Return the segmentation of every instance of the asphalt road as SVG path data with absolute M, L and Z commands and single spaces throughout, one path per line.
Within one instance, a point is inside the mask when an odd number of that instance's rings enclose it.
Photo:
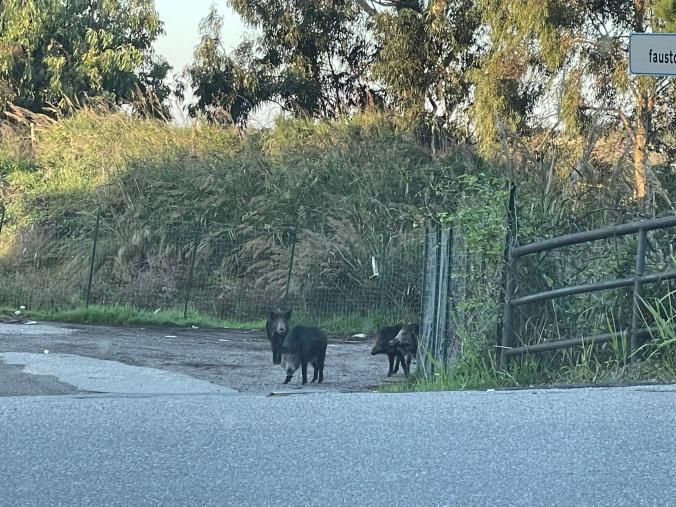
M 232 506 L 490 505 L 567 506 L 676 505 L 676 386 L 551 390 L 394 394 L 365 393 L 385 377 L 387 359 L 368 356 L 369 342 L 346 343 L 334 336 L 327 358 L 327 383 L 321 386 L 281 387 L 280 371 L 271 365 L 269 348 L 261 333 L 207 330 L 130 329 L 35 324 L 20 326 L 0 325 L 0 506 L 106 506 L 111 505 Z
M 3 505 L 20 506 L 156 505 L 187 506 L 344 506 L 421 506 L 458 505 L 599 506 L 676 505 L 676 389 L 668 386 L 632 388 L 394 394 L 354 393 L 318 393 L 272 396 L 250 394 L 152 395 L 85 395 L 0 397 L 0 497 Z

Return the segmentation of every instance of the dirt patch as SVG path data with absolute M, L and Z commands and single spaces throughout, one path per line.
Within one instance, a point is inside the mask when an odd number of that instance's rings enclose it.
M 262 331 L 253 331 L 175 328 L 128 328 L 41 323 L 40 327 L 21 324 L 0 324 L 0 352 L 43 352 L 72 354 L 106 360 L 113 360 L 131 365 L 158 368 L 183 373 L 199 379 L 247 392 L 269 393 L 287 388 L 300 388 L 300 371 L 288 386 L 283 386 L 284 374 L 279 366 L 272 364 L 272 355 L 269 344 Z M 347 336 L 331 335 L 329 341 L 325 370 L 325 381 L 321 386 L 307 385 L 302 390 L 349 391 L 374 390 L 378 385 L 387 381 L 387 357 L 370 355 L 371 342 L 367 340 L 356 340 Z M 402 380 L 401 373 L 395 380 Z

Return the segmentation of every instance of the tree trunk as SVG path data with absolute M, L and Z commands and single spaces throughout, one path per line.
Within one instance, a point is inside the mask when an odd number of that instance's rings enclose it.
M 635 119 L 636 123 L 634 135 L 634 197 L 640 203 L 644 203 L 646 192 L 646 177 L 647 147 L 650 131 L 650 123 L 654 101 L 653 97 L 646 92 L 646 88 L 640 82 L 640 78 L 637 84 L 639 89 L 636 96 L 636 104 Z M 634 0 L 634 11 L 633 28 L 635 32 L 644 32 L 645 6 L 645 0 Z
M 634 140 L 634 196 L 637 201 L 643 202 L 646 191 L 645 184 L 646 180 L 645 173 L 645 169 L 647 157 L 647 148 L 648 132 L 645 120 L 645 113 L 647 106 L 646 96 L 641 92 L 636 98 L 636 126 Z

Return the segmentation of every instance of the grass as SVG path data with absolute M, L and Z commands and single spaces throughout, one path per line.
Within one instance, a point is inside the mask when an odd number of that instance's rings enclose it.
M 16 310 L 20 312 L 19 316 L 36 320 L 82 324 L 117 326 L 140 326 L 179 327 L 224 328 L 254 330 L 265 330 L 265 318 L 250 320 L 218 319 L 209 315 L 192 311 L 184 318 L 182 309 L 151 311 L 137 309 L 131 306 L 117 305 L 104 306 L 90 305 L 89 308 L 81 307 L 70 309 L 57 309 L 53 310 L 0 308 L 0 315 L 15 315 Z M 378 326 L 394 317 L 384 314 L 373 314 L 365 316 L 351 314 L 322 317 L 301 310 L 292 314 L 291 325 L 299 323 L 317 326 L 326 332 L 332 334 L 350 334 L 360 332 L 374 334 Z
M 528 355 L 512 360 L 507 371 L 499 371 L 491 353 L 468 355 L 449 368 L 435 367 L 436 372 L 433 378 L 414 376 L 409 381 L 381 386 L 381 390 L 387 392 L 400 392 L 533 387 L 561 387 L 581 385 L 619 385 L 676 382 L 676 290 L 652 302 L 643 301 L 646 311 L 644 327 L 654 326 L 658 331 L 638 351 L 639 361 L 633 364 L 629 361 L 626 340 L 619 338 L 601 345 L 587 345 L 540 355 Z M 609 321 L 609 327 L 614 328 L 614 322 Z
M 646 349 L 650 351 L 649 358 L 666 351 L 671 351 L 671 359 L 676 359 L 673 350 L 676 345 L 676 290 L 672 290 L 662 297 L 653 299 L 652 303 L 640 298 L 646 311 L 642 313 L 642 317 L 645 327 L 656 329 L 652 334 L 652 340 L 641 347 L 641 350 Z
M 625 385 L 645 383 L 661 383 L 676 382 L 676 359 L 672 353 L 668 358 L 647 360 L 634 365 L 616 365 L 609 367 L 596 360 L 587 359 L 564 365 L 560 369 L 547 367 L 542 361 L 533 356 L 528 356 L 518 363 L 513 365 L 505 372 L 495 370 L 487 366 L 476 368 L 467 363 L 460 364 L 438 373 L 432 379 L 415 377 L 403 382 L 381 386 L 381 391 L 388 392 L 439 391 L 464 390 L 479 390 L 507 388 L 540 387 L 540 388 L 603 385 Z
M 532 358 L 526 358 L 513 366 L 506 372 L 499 371 L 496 367 L 494 359 L 491 355 L 484 357 L 477 356 L 465 358 L 455 365 L 446 369 L 435 367 L 436 372 L 432 378 L 413 377 L 407 382 L 388 385 L 383 387 L 383 391 L 394 392 L 433 391 L 458 390 L 481 390 L 505 387 L 520 387 L 533 385 L 533 381 L 540 376 L 538 372 L 539 364 Z
M 166 327 L 188 327 L 193 326 L 205 328 L 228 328 L 254 330 L 262 330 L 265 326 L 265 320 L 239 321 L 217 319 L 206 315 L 190 312 L 184 319 L 182 310 L 162 310 L 158 312 L 139 310 L 129 306 L 97 306 L 93 305 L 88 308 L 84 307 L 64 310 L 19 310 L 24 317 L 37 320 L 98 325 L 121 326 L 136 326 L 140 325 Z M 15 315 L 15 310 L 0 309 L 0 314 Z

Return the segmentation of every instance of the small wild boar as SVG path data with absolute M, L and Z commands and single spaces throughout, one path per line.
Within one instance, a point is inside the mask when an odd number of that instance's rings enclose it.
M 389 377 L 398 372 L 400 361 L 396 347 L 389 343 L 395 338 L 402 328 L 403 324 L 397 324 L 395 325 L 382 327 L 376 335 L 375 343 L 371 351 L 371 355 L 386 354 L 389 362 L 388 377 Z
M 313 327 L 307 327 L 300 325 L 296 325 L 286 337 L 283 343 L 281 360 L 281 364 L 286 374 L 285 384 L 289 383 L 293 376 L 296 370 L 300 367 L 302 372 L 302 384 L 307 384 L 307 366 L 309 362 L 313 365 L 314 371 L 312 382 L 316 381 L 320 384 L 323 380 L 323 372 L 328 339 L 325 334 L 317 328 Z
M 419 324 L 407 324 L 402 327 L 393 340 L 389 341 L 390 346 L 395 348 L 406 377 L 409 376 L 412 357 L 417 354 L 418 344 L 419 328 Z
M 273 358 L 273 364 L 280 364 L 281 360 L 283 342 L 288 332 L 291 315 L 292 311 L 284 312 L 278 310 L 270 311 L 266 324 L 266 331 L 269 342 L 270 340 Z

